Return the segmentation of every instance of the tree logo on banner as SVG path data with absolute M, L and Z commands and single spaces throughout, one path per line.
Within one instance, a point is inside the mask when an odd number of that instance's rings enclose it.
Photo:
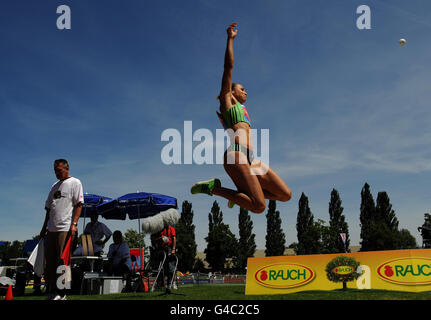
M 348 257 L 344 256 L 338 256 L 330 261 L 327 265 L 325 270 L 327 275 L 327 278 L 331 281 L 336 283 L 341 282 L 343 283 L 343 289 L 347 289 L 347 282 L 352 281 L 357 279 L 361 275 L 357 272 L 358 266 L 359 268 L 360 263 L 353 258 Z

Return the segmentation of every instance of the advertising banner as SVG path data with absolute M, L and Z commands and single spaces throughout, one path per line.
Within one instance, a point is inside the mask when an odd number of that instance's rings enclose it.
M 329 290 L 342 289 L 343 285 L 348 288 L 357 289 L 379 289 L 414 292 L 431 291 L 431 249 L 417 249 L 413 250 L 403 250 L 364 252 L 349 253 L 289 256 L 254 258 L 249 258 L 247 268 L 246 295 L 281 294 L 311 290 Z
M 143 267 L 143 255 L 144 251 L 143 249 L 135 248 L 130 248 L 129 250 L 131 257 L 133 254 L 136 258 L 136 262 L 135 269 L 137 270 L 141 268 L 142 265 Z M 142 251 L 142 256 L 141 254 Z

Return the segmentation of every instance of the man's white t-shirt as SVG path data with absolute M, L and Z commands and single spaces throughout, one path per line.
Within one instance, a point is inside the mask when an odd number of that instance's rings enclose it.
M 49 214 L 48 227 L 48 232 L 60 232 L 69 231 L 72 221 L 73 209 L 79 202 L 84 204 L 83 189 L 80 180 L 73 177 L 71 177 L 64 180 L 56 182 L 52 187 L 45 204 L 45 207 L 50 210 Z

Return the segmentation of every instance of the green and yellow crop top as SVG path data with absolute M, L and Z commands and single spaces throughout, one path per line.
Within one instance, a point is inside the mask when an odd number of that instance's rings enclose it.
M 237 103 L 228 109 L 222 114 L 218 112 L 217 113 L 218 117 L 224 128 L 225 129 L 232 128 L 232 126 L 240 122 L 246 122 L 251 128 L 251 123 L 250 118 L 247 111 L 245 107 L 238 102 Z

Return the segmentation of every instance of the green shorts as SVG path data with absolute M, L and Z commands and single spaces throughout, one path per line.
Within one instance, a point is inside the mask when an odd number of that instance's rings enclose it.
M 234 144 L 232 144 L 225 152 L 225 156 L 227 152 L 234 151 L 242 152 L 247 158 L 249 165 L 251 165 L 254 159 L 253 151 L 237 143 Z

